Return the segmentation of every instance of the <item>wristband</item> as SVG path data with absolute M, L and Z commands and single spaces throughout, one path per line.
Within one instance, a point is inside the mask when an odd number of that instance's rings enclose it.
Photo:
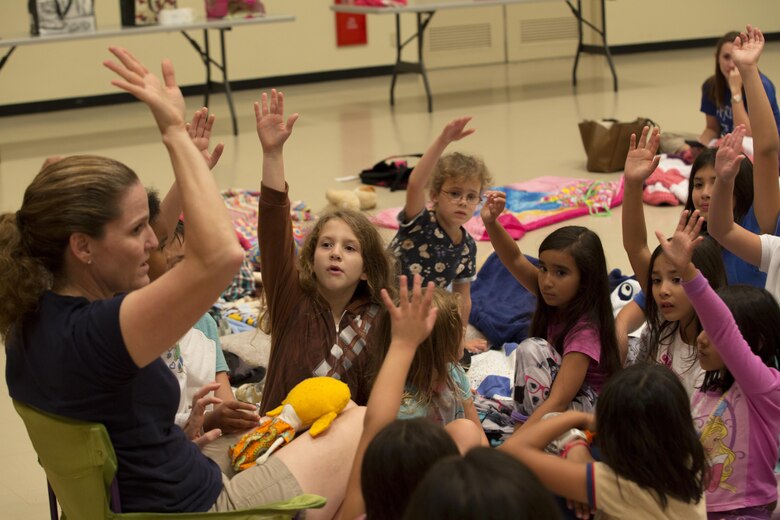
M 733 95 L 731 99 L 733 103 L 741 103 L 743 99 L 741 94 L 735 94 L 737 95 Z
M 574 440 L 566 444 L 562 450 L 560 454 L 560 458 L 566 459 L 569 451 L 576 446 L 583 446 L 589 449 L 589 443 L 581 439 L 577 439 L 579 440 Z

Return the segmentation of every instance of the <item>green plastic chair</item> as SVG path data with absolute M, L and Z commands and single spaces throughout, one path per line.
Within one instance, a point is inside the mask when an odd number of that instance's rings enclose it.
M 187 519 L 213 520 L 228 519 L 255 519 L 286 520 L 294 518 L 298 513 L 306 509 L 324 507 L 326 498 L 317 495 L 303 494 L 286 501 L 270 503 L 258 508 L 219 513 L 124 513 L 112 511 L 112 506 L 121 511 L 115 477 L 117 461 L 113 447 L 105 427 L 98 423 L 87 423 L 50 414 L 15 400 L 13 405 L 24 422 L 40 463 L 45 471 L 49 484 L 50 506 L 53 520 L 57 520 L 57 501 L 62 509 L 62 519 L 85 520 L 112 519 L 136 519 L 140 520 Z

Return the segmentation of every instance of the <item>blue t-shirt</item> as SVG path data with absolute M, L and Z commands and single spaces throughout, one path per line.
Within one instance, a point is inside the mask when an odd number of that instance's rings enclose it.
M 721 251 L 729 285 L 745 284 L 754 286 L 760 288 L 765 288 L 767 274 L 760 271 L 759 267 L 751 264 L 743 260 L 733 253 L 724 248 Z M 757 235 L 761 234 L 760 228 L 756 218 L 752 204 L 748 211 L 740 222 L 741 227 Z M 773 234 L 777 235 L 780 230 L 778 227 L 779 221 L 776 225 Z
M 117 479 L 124 512 L 199 512 L 211 508 L 222 489 L 221 472 L 216 463 L 206 457 L 174 422 L 179 400 L 179 388 L 176 378 L 160 358 L 139 370 L 126 350 L 119 324 L 119 309 L 124 296 L 92 302 L 84 298 L 64 296 L 47 291 L 40 297 L 38 310 L 26 319 L 23 329 L 23 346 L 9 336 L 7 349 L 6 381 L 12 398 L 50 413 L 79 420 L 104 424 L 111 439 L 118 461 Z
M 198 320 L 193 327 L 194 328 L 204 333 L 204 335 L 215 343 L 216 359 L 215 373 L 224 372 L 229 373 L 229 369 L 223 351 L 221 347 L 221 343 L 217 325 L 214 319 L 207 313 Z
M 733 131 L 733 116 L 731 102 L 732 95 L 727 84 L 722 102 L 723 106 L 720 109 L 715 102 L 710 97 L 711 86 L 714 80 L 711 76 L 702 86 L 702 95 L 700 111 L 717 119 L 721 127 L 721 137 Z M 775 88 L 772 82 L 762 73 L 759 74 L 771 106 L 778 130 L 780 133 L 780 109 L 777 102 Z M 746 111 L 748 111 L 748 102 L 743 89 L 742 93 Z

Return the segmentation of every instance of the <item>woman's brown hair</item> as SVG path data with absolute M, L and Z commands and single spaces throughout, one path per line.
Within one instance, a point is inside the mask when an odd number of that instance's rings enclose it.
M 15 213 L 7 213 L 0 216 L 0 270 L 3 274 L 0 280 L 0 337 L 7 341 L 14 326 L 29 312 L 34 310 L 42 293 L 63 276 L 65 252 L 72 234 L 81 233 L 98 238 L 102 236 L 106 224 L 120 215 L 118 201 L 128 188 L 139 181 L 135 173 L 122 163 L 100 156 L 81 155 L 68 157 L 46 165 L 26 188 L 21 208 Z

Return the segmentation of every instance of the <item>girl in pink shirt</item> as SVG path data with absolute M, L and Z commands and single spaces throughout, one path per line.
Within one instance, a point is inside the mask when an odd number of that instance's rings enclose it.
M 688 212 L 683 212 L 677 229 L 671 241 L 667 242 L 660 233 L 656 233 L 666 255 L 682 275 L 684 289 L 699 316 L 704 329 L 697 338 L 699 363 L 706 372 L 703 386 L 692 398 L 692 413 L 711 467 L 706 499 L 709 519 L 769 519 L 778 497 L 774 469 L 778 457 L 778 438 L 780 428 L 780 306 L 766 290 L 748 286 L 733 286 L 720 289 L 717 296 L 705 279 L 691 262 L 691 251 L 701 239 L 698 235 L 702 223 L 697 210 L 688 221 Z

